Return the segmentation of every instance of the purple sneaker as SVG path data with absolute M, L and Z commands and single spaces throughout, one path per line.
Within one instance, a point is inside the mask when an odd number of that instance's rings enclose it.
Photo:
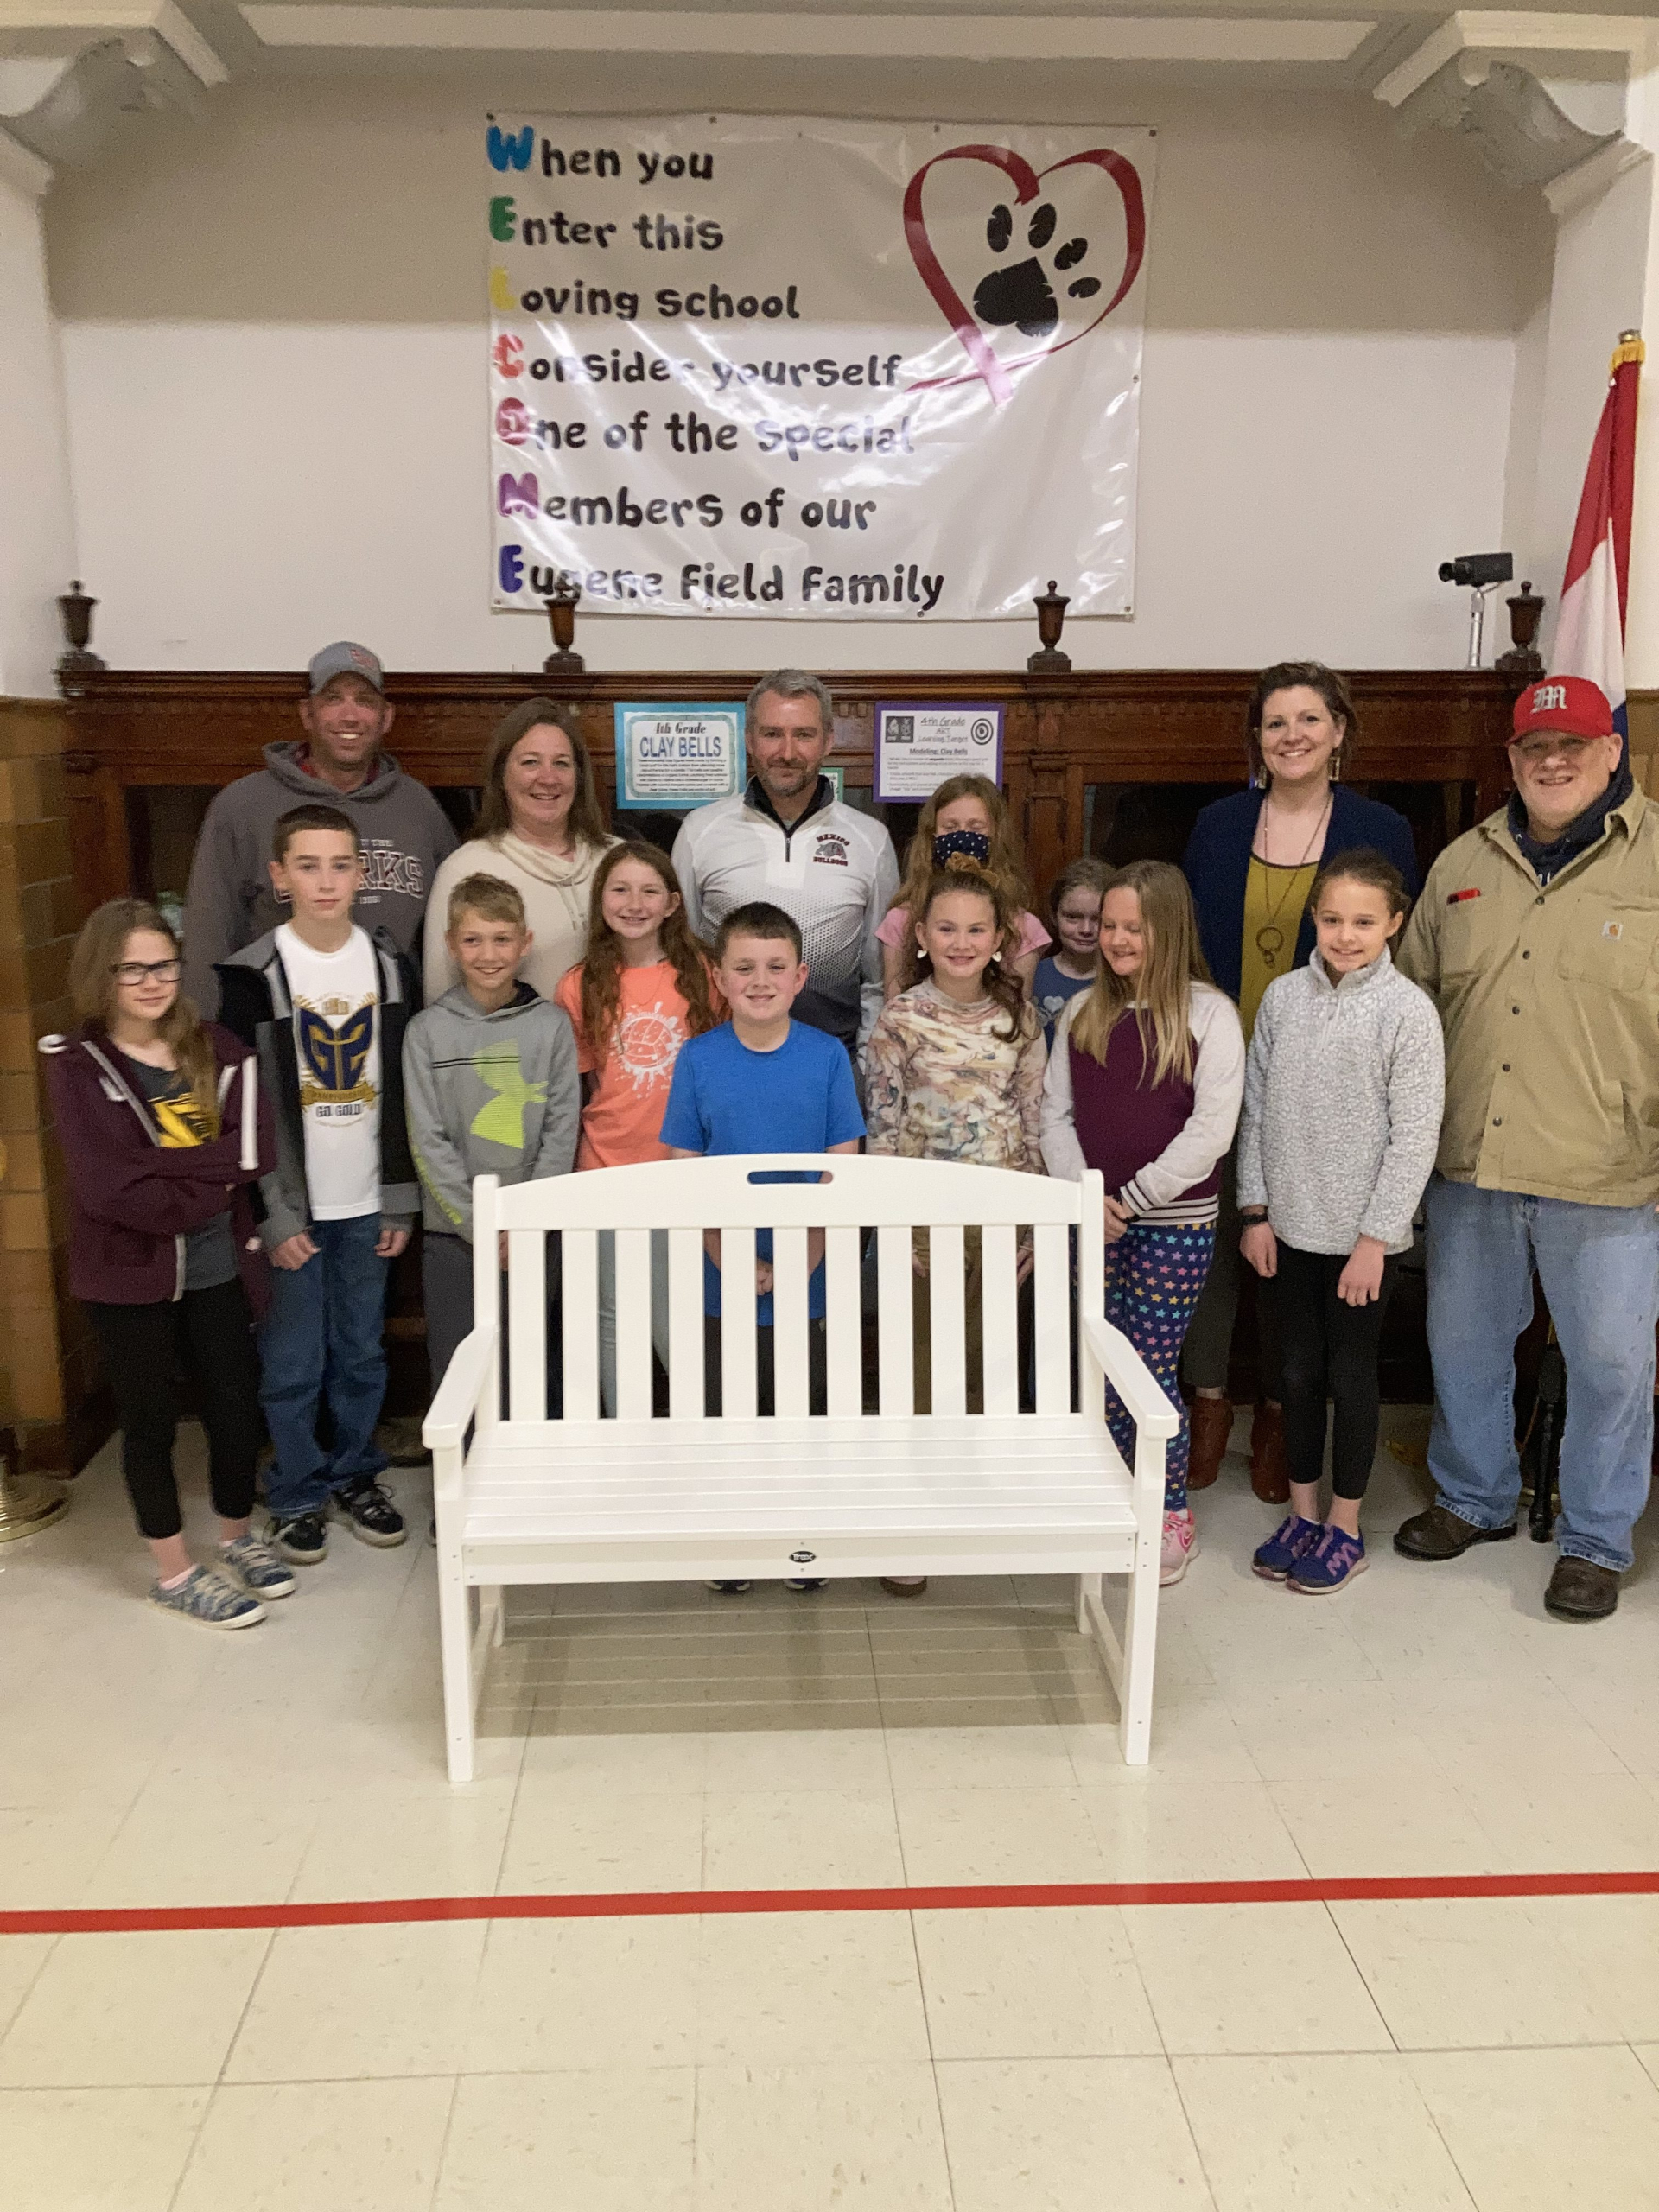
M 1294 1566 L 1318 1544 L 1324 1532 L 1323 1524 L 1293 1513 L 1284 1519 L 1269 1539 L 1255 1552 L 1252 1561 L 1253 1571 L 1261 1578 L 1283 1583 Z
M 1365 1569 L 1368 1562 L 1363 1539 L 1326 1524 L 1315 1547 L 1295 1562 L 1287 1577 L 1287 1588 L 1300 1594 L 1334 1594 Z

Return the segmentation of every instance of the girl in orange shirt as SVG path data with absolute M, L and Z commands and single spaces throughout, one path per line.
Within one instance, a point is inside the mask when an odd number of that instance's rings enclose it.
M 563 976 L 555 995 L 575 1027 L 584 1096 L 576 1170 L 645 1163 L 669 1157 L 658 1136 L 676 1060 L 687 1038 L 715 1027 L 726 1015 L 704 952 L 686 922 L 677 877 L 669 856 L 650 843 L 627 842 L 609 848 L 594 874 L 585 957 Z M 610 1236 L 601 1238 L 599 1334 L 601 1395 L 607 1414 L 614 1410 L 615 1353 L 614 1244 Z M 667 1319 L 666 1252 L 652 1249 L 652 1338 L 660 1356 L 665 1356 Z

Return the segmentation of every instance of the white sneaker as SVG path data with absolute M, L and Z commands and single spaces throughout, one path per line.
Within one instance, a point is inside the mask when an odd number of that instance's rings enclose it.
M 1194 1516 L 1189 1508 L 1176 1511 L 1166 1511 L 1163 1521 L 1160 1581 L 1164 1587 L 1178 1583 L 1183 1579 L 1190 1561 L 1198 1550 L 1198 1541 Z

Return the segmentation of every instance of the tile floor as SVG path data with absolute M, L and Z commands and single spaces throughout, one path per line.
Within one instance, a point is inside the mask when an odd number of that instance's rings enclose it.
M 1659 1897 L 1579 1897 L 563 1919 L 0 1936 L 0 2198 L 29 2212 L 1162 2212 L 1659 2210 Z M 946 1582 L 912 1605 L 861 1587 L 721 1602 L 696 1588 L 520 1593 L 491 1678 L 480 1781 L 452 1791 L 442 1775 L 431 1552 L 371 1552 L 346 1538 L 263 1630 L 218 1638 L 151 1613 L 112 1460 L 103 1456 L 60 1529 L 0 1556 L 0 1910 L 493 1894 L 1659 1869 L 1659 1593 L 1649 1541 L 1615 1622 L 1588 1630 L 1549 1623 L 1539 1603 L 1550 1556 L 1522 1539 L 1443 1568 L 1409 1567 L 1385 1543 L 1422 1482 L 1379 1455 L 1372 1573 L 1338 1600 L 1297 1600 L 1249 1577 L 1247 1554 L 1264 1523 L 1237 1460 L 1199 1503 L 1205 1552 L 1164 1608 L 1154 1765 L 1131 1773 L 1117 1759 L 1114 1706 L 1056 1583 Z M 397 1482 L 421 1529 L 424 1476 Z M 200 1510 L 200 1440 L 186 1448 Z

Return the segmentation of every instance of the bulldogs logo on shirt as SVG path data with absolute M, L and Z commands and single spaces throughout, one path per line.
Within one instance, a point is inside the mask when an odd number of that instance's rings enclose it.
M 817 836 L 812 856 L 814 862 L 846 868 L 849 864 L 849 842 L 845 836 L 827 830 Z

